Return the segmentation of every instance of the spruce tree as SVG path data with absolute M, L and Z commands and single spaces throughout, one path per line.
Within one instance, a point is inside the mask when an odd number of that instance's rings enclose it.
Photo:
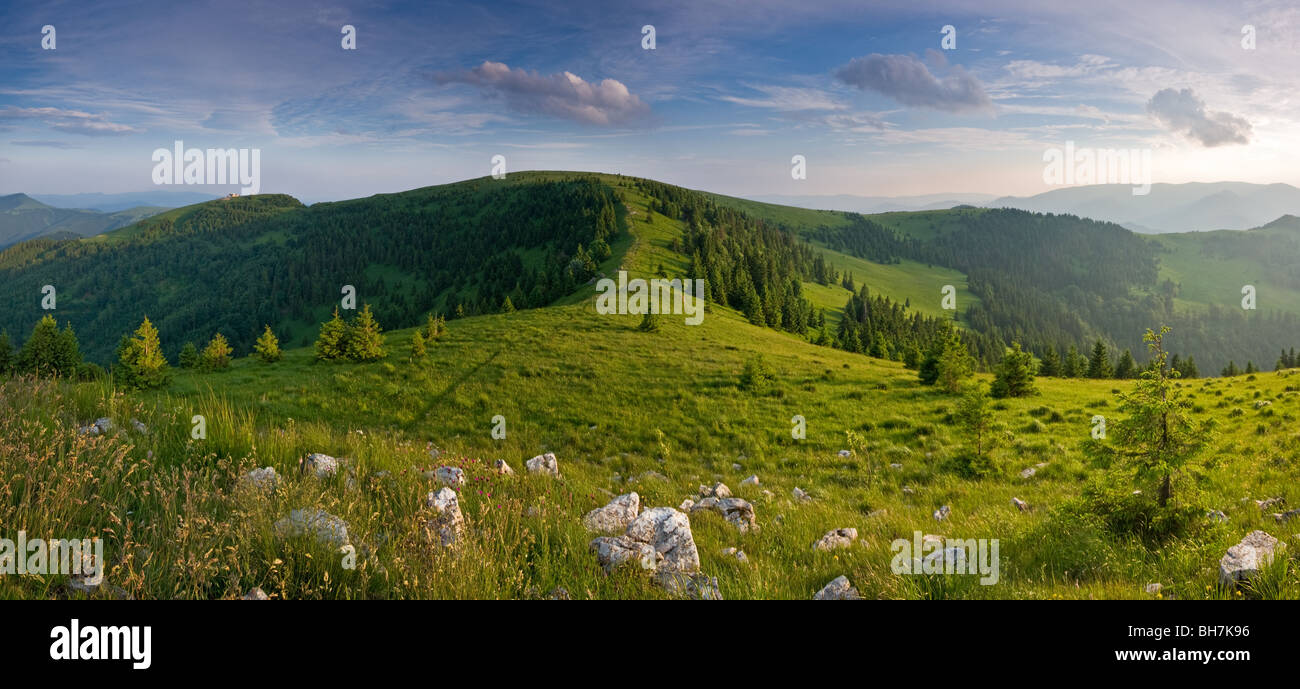
M 0 332 L 0 376 L 7 376 L 13 365 L 13 348 L 9 336 L 7 332 Z
M 1073 378 L 1078 377 L 1084 373 L 1080 369 L 1081 356 L 1075 346 L 1071 345 L 1067 353 L 1062 362 L 1062 377 L 1067 378 Z
M 1152 364 L 1136 384 L 1133 392 L 1121 394 L 1119 410 L 1128 416 L 1111 425 L 1108 441 L 1089 440 L 1085 446 L 1087 452 L 1115 470 L 1131 474 L 1141 486 L 1149 489 L 1154 487 L 1161 507 L 1166 507 L 1173 496 L 1173 479 L 1207 444 L 1212 437 L 1213 421 L 1198 422 L 1191 416 L 1192 402 L 1183 397 L 1176 383 L 1180 375 L 1168 367 L 1162 338 L 1170 329 L 1163 326 L 1158 334 L 1148 329 L 1144 339 L 1152 356 Z
M 256 341 L 254 347 L 254 352 L 260 357 L 263 362 L 268 363 L 279 361 L 282 357 L 282 353 L 280 349 L 278 339 L 268 325 L 264 326 L 264 332 Z
M 1033 369 L 1033 358 L 1031 353 L 1022 351 L 1019 342 L 1013 342 L 1012 347 L 1007 349 L 1002 360 L 995 369 L 995 379 L 991 387 L 991 393 L 993 398 L 1020 397 L 1032 395 L 1036 392 L 1033 383 L 1034 376 Z
M 228 368 L 230 364 L 230 356 L 233 350 L 226 338 L 218 331 L 206 346 L 200 355 L 200 366 L 205 370 L 210 371 Z
M 386 354 L 384 347 L 384 338 L 381 327 L 374 317 L 369 304 L 365 304 L 349 326 L 347 331 L 346 358 L 355 361 L 372 361 L 384 358 Z
M 1099 338 L 1095 343 L 1093 349 L 1088 365 L 1087 372 L 1087 378 L 1097 379 L 1110 378 L 1113 372 L 1110 364 L 1108 352 L 1106 346 Z
M 1114 377 L 1118 379 L 1130 379 L 1135 377 L 1137 373 L 1137 366 L 1130 350 L 1126 349 L 1115 368 Z M 1177 370 L 1181 370 L 1181 364 L 1173 367 Z
M 199 353 L 196 346 L 193 342 L 187 341 L 182 347 L 178 355 L 178 366 L 183 369 L 193 369 L 198 367 L 199 363 Z
M 504 299 L 500 309 L 502 314 L 510 314 L 515 312 L 516 310 L 508 294 Z
M 421 329 L 416 329 L 412 336 L 410 360 L 415 361 L 423 360 L 427 356 L 426 341 Z
M 70 325 L 61 333 L 53 316 L 46 314 L 34 327 L 32 333 L 19 352 L 16 367 L 19 372 L 42 377 L 73 377 L 80 362 L 80 352 Z
M 1061 364 L 1060 359 L 1054 347 L 1048 346 L 1044 350 L 1039 367 L 1038 375 L 1045 377 L 1058 377 L 1061 373 Z
M 158 331 L 146 316 L 132 336 L 124 336 L 120 342 L 117 351 L 119 366 L 114 372 L 114 376 L 126 387 L 144 389 L 165 386 L 170 379 L 170 368 L 161 346 Z
M 338 308 L 334 308 L 332 319 L 322 324 L 316 341 L 314 345 L 317 360 L 337 360 L 343 358 L 346 354 L 348 327 L 339 315 Z
M 991 443 L 993 414 L 989 401 L 989 395 L 980 384 L 976 384 L 964 395 L 957 408 L 956 417 L 972 444 L 976 463 L 982 465 L 985 451 Z

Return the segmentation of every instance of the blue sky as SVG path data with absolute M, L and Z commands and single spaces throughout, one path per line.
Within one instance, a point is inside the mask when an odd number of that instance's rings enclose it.
M 1300 8 L 1289 2 L 1145 2 L 1098 0 L 1084 4 L 1002 0 L 942 2 L 604 1 L 599 2 L 381 3 L 5 3 L 0 16 L 0 194 L 151 191 L 152 152 L 179 140 L 198 148 L 261 148 L 263 192 L 285 192 L 308 201 L 358 197 L 487 175 L 494 155 L 505 155 L 509 170 L 564 169 L 622 172 L 730 194 L 820 194 L 903 195 L 951 192 L 1030 194 L 1045 191 L 1043 153 L 1071 141 L 1078 147 L 1151 149 L 1155 182 L 1232 180 L 1300 184 Z M 357 51 L 341 49 L 342 26 L 356 26 Z M 793 155 L 807 158 L 807 180 L 790 178 Z M 942 26 L 956 29 L 956 50 L 942 50 Z M 655 26 L 656 49 L 643 50 L 641 28 Z M 41 49 L 43 26 L 55 26 L 56 48 Z M 1255 26 L 1255 50 L 1242 48 L 1242 27 Z

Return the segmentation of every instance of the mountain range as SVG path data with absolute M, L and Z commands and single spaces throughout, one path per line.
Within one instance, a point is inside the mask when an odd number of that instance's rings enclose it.
M 62 208 L 48 205 L 21 193 L 0 197 L 0 248 L 31 239 L 44 238 L 63 239 L 92 236 L 126 226 L 145 218 L 167 209 L 154 206 L 137 206 L 115 210 L 110 212 L 78 208 Z

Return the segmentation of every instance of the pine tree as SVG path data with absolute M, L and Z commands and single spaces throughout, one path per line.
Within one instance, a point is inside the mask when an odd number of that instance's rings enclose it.
M 950 337 L 939 360 L 937 386 L 950 393 L 955 394 L 960 392 L 965 379 L 973 374 L 974 361 L 960 337 L 954 332 Z
M 995 369 L 995 379 L 991 387 L 991 393 L 993 398 L 1018 397 L 1029 396 L 1036 392 L 1034 387 L 1033 358 L 1031 353 L 1022 351 L 1019 342 L 1013 342 L 1012 347 L 1007 349 L 1002 360 Z
M 1180 374 L 1168 368 L 1162 338 L 1170 329 L 1163 326 L 1158 334 L 1149 329 L 1144 337 L 1152 356 L 1152 364 L 1135 385 L 1133 392 L 1121 395 L 1120 411 L 1128 416 L 1112 425 L 1108 442 L 1089 440 L 1084 447 L 1089 454 L 1120 471 L 1131 473 L 1138 482 L 1149 489 L 1154 481 L 1160 506 L 1165 508 L 1173 496 L 1173 479 L 1207 444 L 1212 437 L 1213 421 L 1197 422 L 1191 415 L 1192 402 L 1182 397 L 1180 388 L 1176 384 Z
M 1075 378 L 1082 376 L 1081 363 L 1082 358 L 1075 346 L 1071 345 L 1066 355 L 1062 361 L 1062 377 L 1067 378 Z
M 1044 377 L 1058 377 L 1061 373 L 1061 362 L 1055 348 L 1048 346 L 1044 350 L 1039 367 L 1038 375 Z
M 508 294 L 504 299 L 501 308 L 501 313 L 506 314 L 510 314 L 515 312 L 516 310 Z
M 1193 358 L 1190 354 L 1184 363 L 1183 368 L 1180 372 L 1183 379 L 1194 379 L 1199 378 L 1199 371 Z
M 1240 371 L 1237 367 L 1234 361 L 1230 360 L 1229 364 L 1221 372 L 1221 376 L 1228 377 L 1239 375 Z
M 1088 365 L 1087 372 L 1087 377 L 1094 379 L 1110 378 L 1113 372 L 1109 360 L 1108 352 L 1105 344 L 1099 338 L 1095 343 L 1093 349 Z
M 123 336 L 118 346 L 117 353 L 120 366 L 114 370 L 114 376 L 126 387 L 144 389 L 166 386 L 170 379 L 170 368 L 162 349 L 158 331 L 146 316 L 132 336 Z
M 346 340 L 346 358 L 355 361 L 372 361 L 384 358 L 386 354 L 384 347 L 384 338 L 381 327 L 374 317 L 369 304 L 365 304 L 362 309 L 349 325 Z
M 993 417 L 989 395 L 980 384 L 976 384 L 964 395 L 957 408 L 956 417 L 973 445 L 976 462 L 982 462 L 983 456 L 991 437 Z
M 278 339 L 270 328 L 269 324 L 264 326 L 264 332 L 256 341 L 254 347 L 255 353 L 260 357 L 263 362 L 268 363 L 279 361 L 282 356 Z
M 226 338 L 218 331 L 200 354 L 200 368 L 209 371 L 228 368 L 230 364 L 230 356 L 233 350 Z
M 426 324 L 421 333 L 422 336 L 426 342 L 430 342 L 440 339 L 445 331 L 445 319 L 441 314 L 435 318 L 431 313 L 426 316 Z
M 178 366 L 183 369 L 193 369 L 198 367 L 199 363 L 199 353 L 194 343 L 187 341 L 183 346 L 178 355 Z
M 425 343 L 426 339 L 422 333 L 421 329 L 417 329 L 412 336 L 410 360 L 417 361 L 425 359 L 427 354 Z
M 1137 374 L 1137 366 L 1130 350 L 1126 349 L 1115 368 L 1114 375 L 1115 379 L 1129 379 L 1134 378 Z M 1174 366 L 1175 370 L 1180 370 L 1181 364 Z
M 1247 365 L 1245 370 L 1245 374 L 1251 374 L 1258 373 L 1258 369 L 1251 360 L 1248 360 Z
M 339 315 L 338 308 L 335 307 L 332 319 L 322 324 L 314 346 L 317 360 L 335 360 L 343 358 L 346 354 L 348 329 L 346 324 Z

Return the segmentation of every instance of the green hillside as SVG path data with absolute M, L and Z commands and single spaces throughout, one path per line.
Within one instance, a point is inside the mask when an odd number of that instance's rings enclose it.
M 37 201 L 22 193 L 0 197 L 0 249 L 20 242 L 39 238 L 54 239 L 65 239 L 92 236 L 128 225 L 166 210 L 162 208 L 142 206 L 110 213 L 81 209 L 65 209 L 52 207 Z

